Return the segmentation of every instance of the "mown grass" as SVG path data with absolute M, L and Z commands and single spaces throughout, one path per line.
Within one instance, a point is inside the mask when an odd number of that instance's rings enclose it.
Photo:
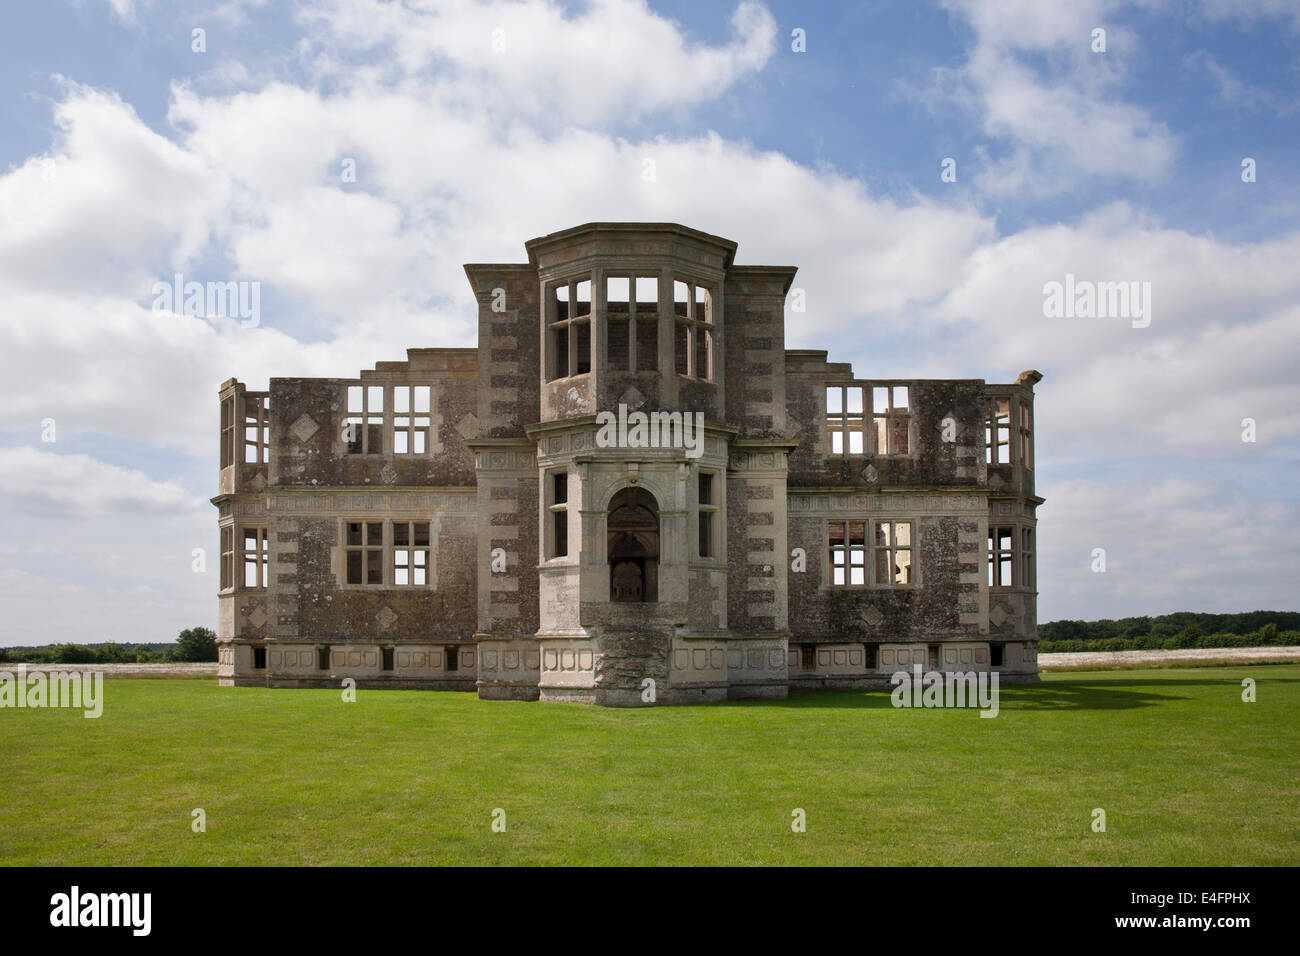
M 343 703 L 339 691 L 218 688 L 213 680 L 110 680 L 100 720 L 65 710 L 0 710 L 0 863 L 103 865 L 285 864 L 1028 864 L 1216 865 L 1300 864 L 1300 666 L 1249 666 L 1048 675 L 1040 686 L 1002 688 L 1000 716 L 982 720 L 975 711 L 893 709 L 886 691 L 802 693 L 785 701 L 635 710 L 479 701 L 473 694 L 361 690 L 356 703 Z M 1240 700 L 1243 677 L 1258 681 L 1256 703 Z M 191 810 L 206 812 L 206 833 L 191 832 Z M 806 811 L 807 832 L 791 832 L 794 808 Z M 1106 833 L 1092 831 L 1093 808 L 1106 810 Z M 491 829 L 493 809 L 505 810 L 506 832 Z

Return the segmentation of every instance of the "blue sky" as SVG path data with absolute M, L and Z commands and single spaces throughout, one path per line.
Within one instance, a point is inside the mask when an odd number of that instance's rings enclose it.
M 1300 7 L 1282 0 L 1025 0 L 862 3 L 467 3 L 53 0 L 10 12 L 0 42 L 0 359 L 15 390 L 0 422 L 0 475 L 6 482 L 0 585 L 11 610 L 0 643 L 169 639 L 180 627 L 215 621 L 214 572 L 193 573 L 190 553 L 214 541 L 216 385 L 231 375 L 263 388 L 268 375 L 347 375 L 416 346 L 473 344 L 473 309 L 461 262 L 522 259 L 525 239 L 590 219 L 673 219 L 738 241 L 738 262 L 798 264 L 810 311 L 789 317 L 789 345 L 828 348 L 862 375 L 1014 379 L 1023 368 L 1039 368 L 1040 620 L 1194 610 L 1295 609 L 1300 428 L 1300 231 Z M 1153 320 L 1147 329 L 1117 319 L 1046 319 L 1041 287 L 1064 276 L 1152 283 Z M 198 280 L 257 279 L 263 291 L 261 325 L 152 312 L 151 284 L 178 271 Z M 1107 548 L 1107 574 L 1089 570 L 1094 547 Z M 340 161 L 357 160 L 358 182 L 341 182 Z M 940 180 L 943 158 L 956 160 L 957 182 Z M 1258 441 L 1241 441 L 1242 419 L 1255 420 Z M 1242 182 L 1242 158 L 1256 161 L 1256 182 Z M 192 29 L 205 30 L 205 52 L 191 51 Z M 805 31 L 806 53 L 791 50 L 792 30 Z M 1106 29 L 1106 51 L 1092 50 L 1094 28 Z M 55 420 L 57 441 L 41 441 L 44 420 Z

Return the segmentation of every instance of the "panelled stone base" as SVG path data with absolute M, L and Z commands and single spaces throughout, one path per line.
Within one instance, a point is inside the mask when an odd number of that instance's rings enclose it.
M 477 689 L 473 677 L 465 679 L 354 678 L 356 689 L 384 690 L 396 690 L 400 689 L 472 692 Z M 277 688 L 303 688 L 340 690 L 343 677 L 333 679 L 327 678 L 235 677 L 231 686 Z

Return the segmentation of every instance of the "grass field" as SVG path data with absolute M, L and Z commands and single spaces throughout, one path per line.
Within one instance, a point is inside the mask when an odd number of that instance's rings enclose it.
M 70 710 L 0 710 L 0 864 L 149 864 L 1089 864 L 1300 864 L 1300 665 L 1049 674 L 1040 686 L 1002 688 L 1000 716 L 982 720 L 976 711 L 893 709 L 886 691 L 804 693 L 779 701 L 636 710 L 479 701 L 473 694 L 361 690 L 355 703 L 343 703 L 338 691 L 218 688 L 213 680 L 109 680 L 103 717 L 91 721 Z M 1241 702 L 1241 678 L 1257 680 L 1257 703 Z M 1093 808 L 1106 809 L 1107 833 L 1092 832 Z M 792 809 L 806 811 L 807 832 L 791 832 Z M 206 811 L 206 833 L 191 832 L 192 809 Z M 505 810 L 506 832 L 492 832 L 493 809 Z

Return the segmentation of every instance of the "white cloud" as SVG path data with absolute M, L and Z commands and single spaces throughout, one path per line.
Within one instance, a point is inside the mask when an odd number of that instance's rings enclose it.
M 329 72 L 354 69 L 338 65 L 351 53 L 369 50 L 389 59 L 377 75 L 428 75 L 435 69 L 449 69 L 454 79 L 438 81 L 440 92 L 454 100 L 472 102 L 474 108 L 533 117 L 551 125 L 629 119 L 673 106 L 697 104 L 720 95 L 738 80 L 761 69 L 776 49 L 776 24 L 765 6 L 746 0 L 735 7 L 730 21 L 736 38 L 721 47 L 690 43 L 675 23 L 651 11 L 643 0 L 594 0 L 580 12 L 568 16 L 559 4 L 537 0 L 512 0 L 388 3 L 377 0 L 335 0 L 298 6 L 298 18 L 311 28 L 320 67 Z
M 106 463 L 83 454 L 63 454 L 22 447 L 0 449 L 0 480 L 6 489 L 6 499 L 18 511 L 39 512 L 68 517 L 96 517 L 114 514 L 165 514 L 194 511 L 204 500 L 188 493 L 175 481 L 155 481 L 140 471 Z
M 1287 503 L 1257 499 L 1241 487 L 1205 481 L 1165 480 L 1145 484 L 1111 483 L 1076 480 L 1054 484 L 1050 504 L 1039 513 L 1039 582 L 1051 581 L 1051 587 L 1040 591 L 1039 620 L 1066 618 L 1086 619 L 1167 613 L 1179 610 L 1232 611 L 1274 607 L 1294 586 L 1294 570 L 1300 562 L 1300 543 L 1292 532 L 1300 520 L 1300 510 Z M 1105 549 L 1105 573 L 1093 571 L 1095 548 Z
M 964 67 L 938 69 L 931 93 L 957 102 L 977 112 L 986 135 L 1007 147 L 1004 155 L 990 160 L 988 148 L 978 151 L 982 167 L 975 180 L 981 191 L 997 196 L 1055 194 L 1088 177 L 1113 177 L 1153 183 L 1166 175 L 1177 155 L 1177 137 L 1145 110 L 1119 98 L 1129 59 L 1137 54 L 1137 37 L 1114 22 L 1113 15 L 1121 6 L 1116 0 L 1082 0 L 1066 4 L 1047 4 L 1030 0 L 942 0 L 944 6 L 970 26 L 975 38 Z M 1092 30 L 1106 29 L 1106 53 L 1092 52 Z

